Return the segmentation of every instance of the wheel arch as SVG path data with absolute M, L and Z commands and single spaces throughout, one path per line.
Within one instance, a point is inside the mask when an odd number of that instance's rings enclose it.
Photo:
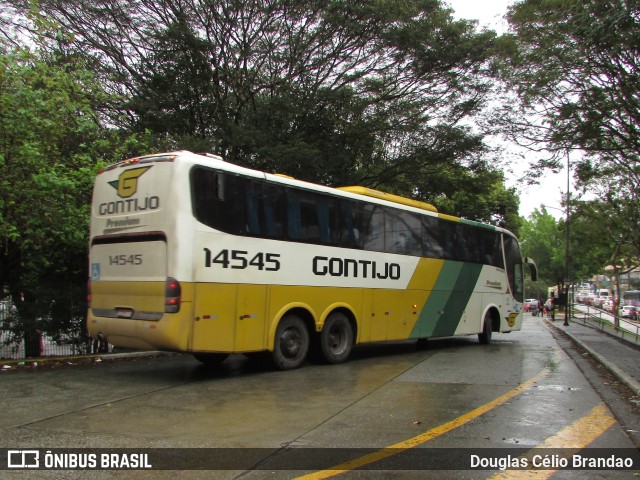
M 282 308 L 273 318 L 269 330 L 267 342 L 267 349 L 273 352 L 275 339 L 276 331 L 282 319 L 289 315 L 295 315 L 301 318 L 311 338 L 317 332 L 316 325 L 315 314 L 309 305 L 301 303 L 294 303 Z
M 496 305 L 491 305 L 486 309 L 481 321 L 484 322 L 484 320 L 488 315 L 491 319 L 492 332 L 501 332 L 501 324 L 500 311 Z
M 345 315 L 349 321 L 351 325 L 353 332 L 353 344 L 357 343 L 358 330 L 358 326 L 357 317 L 354 311 L 349 305 L 345 304 L 334 304 L 327 309 L 322 316 L 320 326 L 319 324 L 318 332 L 320 332 L 324 326 L 327 318 L 331 315 L 335 313 L 341 313 Z

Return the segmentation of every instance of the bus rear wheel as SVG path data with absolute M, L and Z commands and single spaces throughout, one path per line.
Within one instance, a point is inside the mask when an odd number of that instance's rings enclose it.
M 327 319 L 321 332 L 319 337 L 320 351 L 324 360 L 329 363 L 334 364 L 345 362 L 349 358 L 352 348 L 354 335 L 352 326 L 347 316 L 341 313 L 333 313 Z
M 277 328 L 275 337 L 274 348 L 272 355 L 272 359 L 276 367 L 281 370 L 288 370 L 298 368 L 306 359 L 309 349 L 309 333 L 302 319 L 295 315 L 288 315 L 282 319 Z
M 490 344 L 492 335 L 492 317 L 488 311 L 484 319 L 483 327 L 483 331 L 480 333 L 478 335 L 479 342 L 482 344 Z

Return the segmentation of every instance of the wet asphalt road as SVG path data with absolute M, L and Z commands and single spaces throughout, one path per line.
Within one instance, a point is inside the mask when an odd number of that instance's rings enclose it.
M 406 449 L 410 456 L 420 449 L 446 448 L 454 463 L 464 461 L 456 457 L 456 451 L 467 457 L 477 449 L 498 449 L 545 447 L 575 447 L 630 448 L 634 447 L 582 373 L 538 318 L 526 317 L 523 331 L 509 334 L 495 334 L 492 345 L 481 346 L 475 337 L 435 340 L 421 350 L 412 342 L 358 347 L 349 363 L 331 366 L 309 364 L 295 371 L 275 372 L 238 354 L 214 370 L 205 368 L 187 354 L 0 374 L 0 448 L 23 448 L 229 448 L 218 453 L 256 456 L 249 461 L 260 462 L 259 470 L 188 471 L 180 478 L 297 478 L 308 473 L 312 479 L 329 475 L 323 470 L 339 463 L 341 451 L 349 458 L 363 458 L 368 471 L 347 471 L 334 478 L 490 478 L 496 471 L 454 469 L 446 472 L 414 470 L 410 460 L 392 465 L 393 471 L 385 470 L 378 450 L 387 447 Z M 175 471 L 118 471 L 0 472 L 8 478 L 175 478 Z M 272 457 L 285 447 L 296 447 L 312 458 L 322 448 L 340 449 L 312 469 L 286 471 L 270 468 Z M 631 471 L 589 472 L 560 469 L 552 478 L 634 478 Z M 185 459 L 180 465 L 198 466 L 197 456 L 190 464 Z M 230 468 L 245 467 L 241 461 Z

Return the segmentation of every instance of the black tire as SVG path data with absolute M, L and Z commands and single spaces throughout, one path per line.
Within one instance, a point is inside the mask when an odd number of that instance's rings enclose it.
M 272 360 L 276 368 L 283 370 L 289 370 L 297 368 L 304 362 L 309 351 L 309 333 L 302 319 L 295 315 L 288 315 L 281 320 L 277 328 L 274 343 L 274 349 L 272 353 Z
M 480 343 L 486 345 L 491 343 L 492 331 L 492 320 L 491 315 L 487 312 L 484 320 L 483 327 L 483 331 L 477 335 Z
M 331 364 L 337 364 L 347 361 L 351 353 L 354 340 L 354 334 L 352 326 L 347 316 L 341 313 L 333 313 L 327 319 L 319 336 L 319 350 L 324 361 Z
M 215 366 L 220 364 L 230 356 L 226 353 L 193 353 L 194 358 L 200 362 L 207 366 Z

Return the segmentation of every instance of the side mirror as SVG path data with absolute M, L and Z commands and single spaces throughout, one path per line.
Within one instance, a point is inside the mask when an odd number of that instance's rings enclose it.
M 530 276 L 532 281 L 537 281 L 538 277 L 538 271 L 537 266 L 533 259 L 532 259 L 528 257 L 524 257 L 523 259 L 524 263 L 528 265 L 530 272 Z

